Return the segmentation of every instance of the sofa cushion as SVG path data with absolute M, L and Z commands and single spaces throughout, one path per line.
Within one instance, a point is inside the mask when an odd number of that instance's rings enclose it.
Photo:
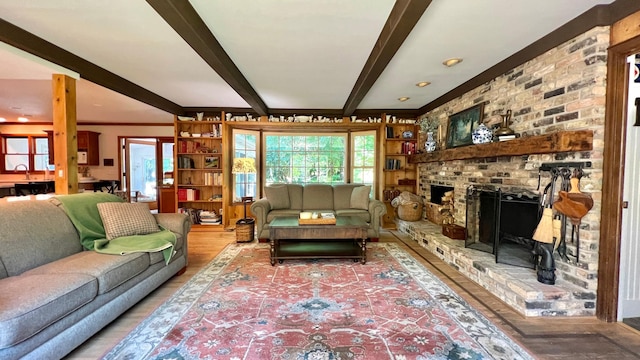
M 364 184 L 333 184 L 334 206 L 335 210 L 347 209 L 351 208 L 351 195 L 354 188 L 361 186 Z
M 62 259 L 36 268 L 24 273 L 24 275 L 51 274 L 82 274 L 92 276 L 98 280 L 98 294 L 103 294 L 109 291 L 137 275 L 141 273 L 149 267 L 149 256 L 145 253 L 137 253 L 126 255 L 117 255 L 103 254 L 92 251 L 84 251 Z
M 303 192 L 303 209 L 306 211 L 320 210 L 333 209 L 333 188 L 331 185 L 323 184 L 305 184 Z
M 368 223 L 372 222 L 371 221 L 371 215 L 368 211 L 359 209 L 345 209 L 341 210 L 337 210 L 336 212 L 336 216 L 354 216 L 359 218 Z
M 361 186 L 353 189 L 351 196 L 350 203 L 350 208 L 357 209 L 368 210 L 369 202 L 369 197 L 371 190 L 371 186 Z
M 0 349 L 9 347 L 27 339 L 95 298 L 98 286 L 95 278 L 85 274 L 69 274 L 62 276 L 55 274 L 36 274 L 15 276 L 0 280 Z
M 133 203 L 105 202 L 97 204 L 98 210 L 103 223 L 107 239 L 111 240 L 119 237 L 135 235 L 143 235 L 160 231 L 160 229 L 154 217 L 146 203 Z
M 265 194 L 268 201 L 270 205 L 271 209 L 275 210 L 282 209 L 289 209 L 290 207 L 289 194 L 287 185 L 283 184 L 273 184 L 265 187 Z
M 35 267 L 51 262 L 82 251 L 82 246 L 76 229 L 64 211 L 49 201 L 37 200 L 26 200 L 28 201 L 0 202 L 0 261 L 4 270 L 0 270 L 0 277 L 15 276 Z
M 287 186 L 289 191 L 290 209 L 299 210 L 301 211 L 303 208 L 303 194 L 304 186 L 300 184 L 288 184 Z

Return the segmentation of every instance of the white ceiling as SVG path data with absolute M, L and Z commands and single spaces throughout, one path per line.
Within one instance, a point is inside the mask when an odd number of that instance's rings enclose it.
M 394 5 L 394 0 L 190 0 L 191 4 L 251 86 L 270 109 L 342 109 L 358 78 Z M 248 103 L 205 62 L 147 2 L 126 0 L 95 1 L 77 0 L 0 0 L 0 18 L 183 107 L 249 107 Z M 433 0 L 409 36 L 359 105 L 357 109 L 418 109 L 530 44 L 597 4 L 610 4 L 613 0 L 558 1 L 554 0 Z M 77 74 L 0 44 L 0 90 L 0 116 L 12 122 L 16 116 L 29 115 L 35 121 L 51 121 L 51 74 L 64 72 L 72 76 Z M 88 122 L 172 122 L 173 115 L 83 79 L 83 73 L 77 87 L 78 120 Z M 443 59 L 461 56 L 465 61 L 450 69 L 442 65 Z M 414 85 L 421 81 L 431 81 L 431 86 L 419 88 Z M 412 97 L 408 102 L 398 102 L 400 96 Z

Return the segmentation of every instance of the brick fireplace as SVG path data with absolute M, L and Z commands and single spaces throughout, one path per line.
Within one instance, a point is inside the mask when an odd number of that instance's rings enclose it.
M 452 187 L 455 195 L 454 218 L 457 225 L 466 226 L 466 189 L 472 186 L 489 186 L 507 192 L 516 189 L 539 193 L 538 182 L 547 183 L 549 174 L 539 174 L 538 170 L 543 163 L 590 161 L 593 165 L 581 181 L 581 190 L 591 195 L 596 203 L 580 224 L 580 257 L 576 258 L 576 244 L 567 243 L 569 260 L 556 259 L 556 273 L 558 280 L 554 286 L 537 283 L 534 269 L 496 263 L 493 254 L 466 248 L 459 240 L 452 240 L 442 236 L 438 226 L 428 222 L 410 223 L 399 221 L 398 229 L 411 235 L 413 239 L 527 316 L 577 316 L 594 315 L 596 301 L 600 216 L 604 117 L 606 88 L 606 50 L 609 44 L 609 27 L 597 27 L 585 33 L 429 112 L 423 116 L 437 118 L 445 126 L 450 115 L 484 101 L 484 123 L 490 125 L 499 123 L 500 115 L 512 110 L 511 128 L 524 139 L 550 135 L 524 150 L 518 141 L 468 146 L 412 156 L 412 161 L 418 164 L 419 194 L 427 203 L 431 198 L 431 184 Z M 575 137 L 583 129 L 592 133 L 592 148 L 571 147 L 583 141 Z M 480 156 L 477 149 L 487 149 Z

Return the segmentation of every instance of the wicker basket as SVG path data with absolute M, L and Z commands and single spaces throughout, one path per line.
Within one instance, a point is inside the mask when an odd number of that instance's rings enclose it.
M 236 242 L 252 242 L 254 239 L 254 227 L 255 219 L 244 218 L 246 219 L 241 219 L 236 222 L 236 226 L 235 230 L 236 234 Z
M 423 209 L 423 205 L 420 203 L 416 203 L 412 204 L 402 204 L 397 207 L 398 218 L 405 221 L 419 221 L 422 217 Z

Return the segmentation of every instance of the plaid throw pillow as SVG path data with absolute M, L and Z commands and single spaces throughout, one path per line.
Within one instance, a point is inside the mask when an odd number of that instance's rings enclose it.
M 147 204 L 142 203 L 106 202 L 97 204 L 98 210 L 104 226 L 107 240 L 111 240 L 119 237 L 135 235 L 143 235 L 160 231 L 154 216 L 151 213 Z

